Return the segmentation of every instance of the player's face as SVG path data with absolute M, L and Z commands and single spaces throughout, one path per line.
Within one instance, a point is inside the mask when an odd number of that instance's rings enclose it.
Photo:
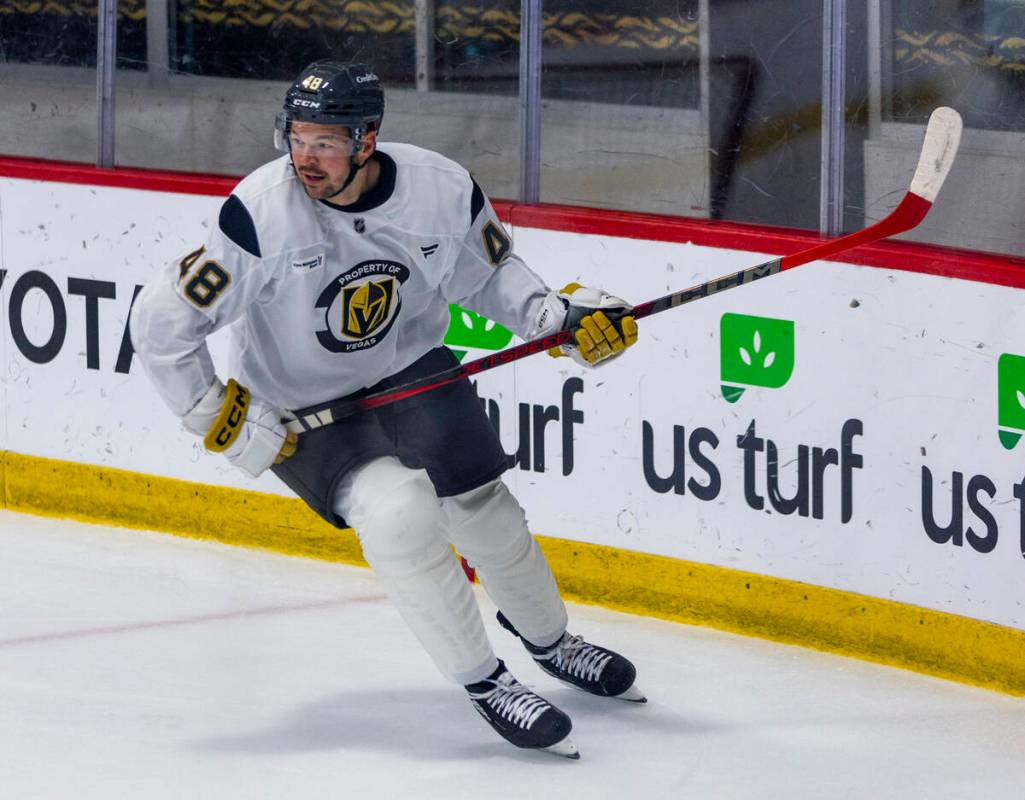
M 350 157 L 353 152 L 354 144 L 347 127 L 297 122 L 292 124 L 289 138 L 292 161 L 307 193 L 312 199 L 327 199 L 338 193 L 348 176 L 351 168 Z

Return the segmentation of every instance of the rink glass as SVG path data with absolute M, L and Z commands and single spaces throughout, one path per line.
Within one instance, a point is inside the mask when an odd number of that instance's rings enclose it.
M 97 50 L 97 2 L 93 0 L 66 6 L 43 4 L 16 3 L 12 0 L 0 0 L 0 154 L 91 163 L 97 156 L 96 54 Z
M 851 226 L 881 218 L 896 204 L 899 187 L 913 171 L 913 154 L 931 109 L 939 105 L 951 105 L 963 115 L 965 129 L 957 161 L 936 207 L 920 227 L 900 238 L 992 252 L 1025 256 L 1025 135 L 1025 2 L 1021 0 L 869 0 L 866 15 L 857 21 L 848 40 L 859 43 L 859 57 L 849 63 L 848 81 L 856 85 L 848 96 L 846 175 L 854 190 L 847 194 L 847 218 Z
M 937 105 L 948 104 L 962 112 L 966 126 L 961 155 L 934 213 L 906 239 L 1025 256 L 1025 37 L 1025 0 L 846 0 L 843 42 L 842 149 L 823 159 L 823 109 L 835 107 L 823 82 L 826 11 L 835 0 L 643 0 L 634 2 L 545 0 L 538 22 L 541 45 L 541 145 L 536 157 L 541 201 L 823 231 L 822 176 L 840 173 L 841 230 L 854 230 L 886 214 L 906 188 L 928 114 Z M 536 163 L 520 151 L 521 0 L 400 0 L 384 3 L 342 0 L 309 4 L 283 4 L 260 0 L 234 5 L 205 0 L 123 0 L 117 10 L 116 164 L 238 176 L 275 157 L 272 123 L 287 85 L 306 63 L 320 56 L 372 62 L 388 93 L 381 140 L 410 141 L 441 152 L 468 166 L 492 197 L 521 198 L 520 165 Z M 0 59 L 4 154 L 90 162 L 96 158 L 96 3 L 34 4 L 0 0 Z
M 279 155 L 273 147 L 273 124 L 287 87 L 307 64 L 316 59 L 363 60 L 372 65 L 386 91 L 386 107 L 381 141 L 409 141 L 445 153 L 473 171 L 483 186 L 496 197 L 514 197 L 518 191 L 518 2 L 457 5 L 406 2 L 370 3 L 339 0 L 330 3 L 283 4 L 262 0 L 232 6 L 207 0 L 180 0 L 166 4 L 166 18 L 150 40 L 164 43 L 165 51 L 148 59 L 148 81 L 118 95 L 118 164 L 239 175 Z

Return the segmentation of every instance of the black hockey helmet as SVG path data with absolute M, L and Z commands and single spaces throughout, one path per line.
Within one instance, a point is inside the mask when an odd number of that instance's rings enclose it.
M 369 66 L 361 63 L 345 63 L 333 60 L 319 60 L 306 67 L 286 93 L 283 109 L 277 116 L 275 127 L 275 146 L 282 151 L 288 151 L 288 135 L 293 121 L 346 126 L 350 129 L 354 145 L 358 149 L 366 132 L 380 129 L 384 111 L 384 94 L 377 76 Z

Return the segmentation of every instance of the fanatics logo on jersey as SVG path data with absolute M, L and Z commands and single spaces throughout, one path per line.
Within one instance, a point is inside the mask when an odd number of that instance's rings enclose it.
M 324 254 L 317 254 L 311 257 L 291 261 L 291 270 L 302 273 L 311 271 L 322 266 L 324 263 L 325 258 Z
M 316 332 L 318 340 L 325 349 L 335 353 L 353 352 L 373 347 L 388 333 L 401 309 L 399 289 L 411 274 L 407 267 L 392 261 L 365 261 L 355 266 L 332 281 L 319 297 L 315 307 L 324 310 L 326 328 Z
M 434 254 L 439 248 L 439 244 L 435 243 L 427 246 L 421 246 L 420 248 L 425 260 Z

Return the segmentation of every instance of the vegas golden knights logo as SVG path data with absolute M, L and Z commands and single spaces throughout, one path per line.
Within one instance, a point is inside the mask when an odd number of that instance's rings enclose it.
M 350 353 L 374 347 L 388 335 L 402 311 L 401 286 L 411 277 L 409 268 L 397 262 L 383 259 L 375 259 L 358 263 L 331 279 L 316 301 L 315 308 L 322 314 L 323 326 L 314 332 L 321 346 L 332 353 Z
M 343 290 L 341 322 L 341 334 L 354 339 L 362 339 L 374 333 L 388 318 L 395 292 L 395 278 L 386 278 L 380 281 L 369 281 L 353 287 L 347 287 Z

